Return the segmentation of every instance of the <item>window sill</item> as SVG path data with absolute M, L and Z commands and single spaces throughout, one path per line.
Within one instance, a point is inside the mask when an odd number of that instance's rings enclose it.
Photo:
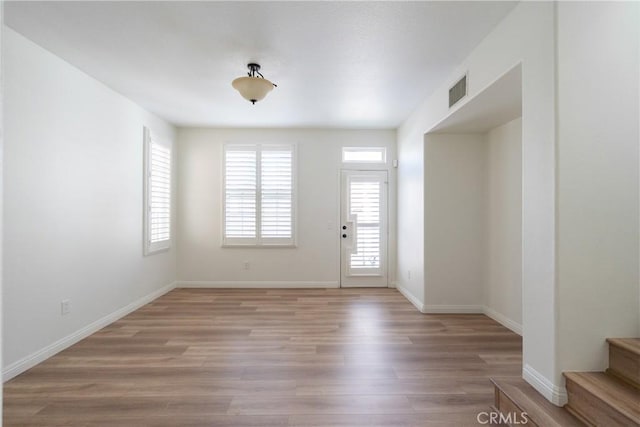
M 159 248 L 153 249 L 146 249 L 144 253 L 145 256 L 149 256 L 154 255 L 159 253 L 168 252 L 169 252 L 171 248 L 170 246 L 168 247 Z

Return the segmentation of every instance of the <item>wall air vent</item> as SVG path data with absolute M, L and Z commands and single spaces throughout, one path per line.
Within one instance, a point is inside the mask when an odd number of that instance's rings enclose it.
M 453 106 L 458 102 L 464 97 L 466 96 L 467 92 L 467 75 L 465 75 L 449 89 L 449 109 Z

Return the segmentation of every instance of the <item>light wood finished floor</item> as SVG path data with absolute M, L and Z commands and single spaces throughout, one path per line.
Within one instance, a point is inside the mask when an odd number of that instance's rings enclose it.
M 495 396 L 489 377 L 519 377 L 521 373 L 521 338 L 484 315 L 423 315 L 394 289 L 249 290 L 177 289 L 109 326 L 3 385 L 4 389 L 4 425 L 81 426 L 327 426 L 477 426 L 476 413 L 489 410 Z

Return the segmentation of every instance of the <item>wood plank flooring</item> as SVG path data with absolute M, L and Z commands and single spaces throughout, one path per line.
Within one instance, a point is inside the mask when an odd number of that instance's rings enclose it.
M 17 377 L 4 385 L 4 426 L 423 426 L 446 427 L 477 426 L 476 414 L 490 409 L 494 395 L 489 377 L 521 377 L 521 338 L 484 315 L 424 315 L 419 312 L 394 289 L 242 290 L 176 289 Z

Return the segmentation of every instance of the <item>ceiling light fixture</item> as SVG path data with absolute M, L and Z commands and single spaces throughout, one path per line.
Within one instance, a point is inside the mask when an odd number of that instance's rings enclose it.
M 266 79 L 264 77 L 259 71 L 261 67 L 259 64 L 253 63 L 249 63 L 247 66 L 249 70 L 247 77 L 240 77 L 233 80 L 232 85 L 243 97 L 254 104 L 258 101 L 262 100 L 274 87 L 277 87 L 277 85 Z

